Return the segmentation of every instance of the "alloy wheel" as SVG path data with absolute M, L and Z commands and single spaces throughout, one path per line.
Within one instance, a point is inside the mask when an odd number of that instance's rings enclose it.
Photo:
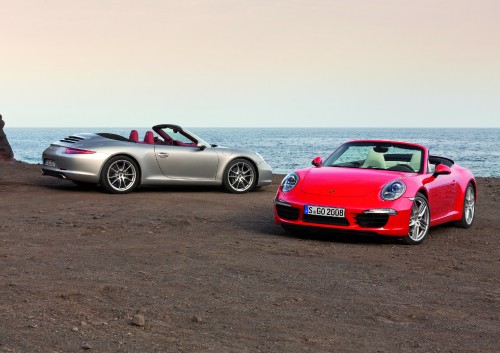
M 429 227 L 430 214 L 428 204 L 425 198 L 421 196 L 417 195 L 415 199 L 412 207 L 410 219 L 408 236 L 413 242 L 417 243 L 422 241 L 425 237 L 428 231 Z
M 469 185 L 466 192 L 464 204 L 464 208 L 463 212 L 465 213 L 465 222 L 470 225 L 472 222 L 474 218 L 475 206 L 475 196 L 473 188 Z
M 137 172 L 135 167 L 130 161 L 124 160 L 117 160 L 110 165 L 107 171 L 107 179 L 111 187 L 115 190 L 119 192 L 123 192 L 128 190 L 133 187 L 137 177 Z
M 254 169 L 246 162 L 241 161 L 236 163 L 232 165 L 228 171 L 227 177 L 230 185 L 233 190 L 237 192 L 244 192 L 248 190 L 252 186 L 254 182 L 255 174 Z

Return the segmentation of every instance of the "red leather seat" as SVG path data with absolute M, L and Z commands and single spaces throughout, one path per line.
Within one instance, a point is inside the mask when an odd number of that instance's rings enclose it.
M 129 137 L 129 139 L 133 141 L 138 142 L 139 138 L 138 131 L 136 130 L 131 130 Z
M 144 143 L 147 144 L 154 144 L 154 136 L 152 131 L 147 131 L 144 137 Z

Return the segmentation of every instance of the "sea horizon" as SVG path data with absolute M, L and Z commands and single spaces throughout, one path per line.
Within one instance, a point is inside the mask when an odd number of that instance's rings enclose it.
M 275 174 L 286 174 L 296 169 L 308 167 L 314 157 L 319 156 L 325 159 L 337 147 L 348 140 L 371 139 L 396 140 L 417 143 L 428 147 L 431 154 L 450 158 L 460 165 L 470 169 L 475 176 L 490 177 L 500 177 L 500 128 L 460 128 L 350 128 L 344 127 L 334 128 L 302 127 L 273 128 L 265 127 L 186 127 L 186 129 L 194 133 L 207 142 L 221 146 L 246 149 L 260 153 L 272 167 Z M 119 134 L 127 137 L 131 129 L 137 129 L 141 137 L 150 127 L 116 127 L 112 128 L 100 127 L 42 127 L 38 128 L 5 126 L 4 131 L 13 150 L 15 160 L 33 164 L 41 163 L 41 154 L 50 144 L 71 134 L 83 132 L 110 132 Z
M 401 129 L 407 129 L 411 130 L 416 129 L 441 129 L 445 130 L 450 129 L 464 130 L 471 129 L 489 129 L 500 130 L 500 127 L 489 126 L 473 127 L 453 127 L 437 126 L 433 127 L 399 126 L 382 126 L 372 127 L 368 126 L 364 127 L 350 126 L 341 126 L 337 127 L 327 126 L 292 126 L 288 127 L 276 126 L 242 126 L 244 127 L 236 126 L 187 126 L 171 123 L 174 125 L 179 125 L 188 130 L 197 128 L 208 129 L 357 129 L 361 130 L 380 129 L 392 129 L 396 130 Z M 11 126 L 5 126 L 3 130 L 16 129 L 111 129 L 118 130 L 125 129 L 150 128 L 147 126 L 91 126 L 87 127 L 83 126 Z

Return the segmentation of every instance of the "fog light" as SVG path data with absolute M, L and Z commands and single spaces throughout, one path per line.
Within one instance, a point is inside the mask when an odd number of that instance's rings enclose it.
M 383 208 L 381 209 L 374 209 L 366 210 L 362 213 L 365 214 L 386 214 L 392 216 L 394 216 L 398 214 L 396 210 L 387 208 Z
M 291 204 L 288 203 L 284 201 L 277 199 L 279 200 L 275 200 L 275 205 L 285 206 L 288 207 L 292 207 Z

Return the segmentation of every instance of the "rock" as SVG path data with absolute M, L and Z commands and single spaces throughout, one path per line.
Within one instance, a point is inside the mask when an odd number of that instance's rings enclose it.
M 199 316 L 193 316 L 191 319 L 192 323 L 193 322 L 199 323 L 203 321 L 203 319 Z
M 136 314 L 132 319 L 131 323 L 136 326 L 141 327 L 145 326 L 145 319 L 144 315 L 140 314 Z
M 83 343 L 81 347 L 81 348 L 85 350 L 89 350 L 92 349 L 91 345 L 87 343 Z
M 14 155 L 11 147 L 3 130 L 4 125 L 5 127 L 5 123 L 3 120 L 1 114 L 0 116 L 0 162 L 5 161 L 14 161 Z

